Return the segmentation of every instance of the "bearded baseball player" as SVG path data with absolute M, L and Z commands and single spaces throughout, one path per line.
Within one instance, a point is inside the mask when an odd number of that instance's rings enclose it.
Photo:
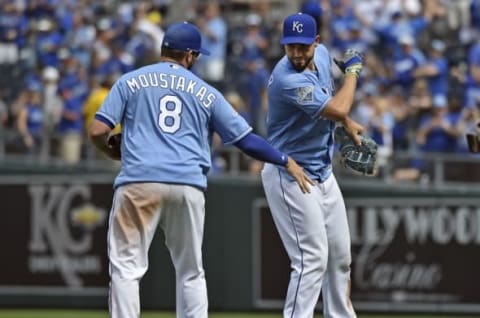
M 210 143 L 213 132 L 217 132 L 225 143 L 233 144 L 254 158 L 281 166 L 298 182 L 300 193 L 307 192 L 313 183 L 295 161 L 272 147 L 262 138 L 252 133 L 252 129 L 216 89 L 209 85 L 190 71 L 200 54 L 209 54 L 201 45 L 201 33 L 195 25 L 185 22 L 171 24 L 165 32 L 160 62 L 140 68 L 124 75 L 116 82 L 99 110 L 89 131 L 89 136 L 95 146 L 113 159 L 121 159 L 121 169 L 114 183 L 115 192 L 109 219 L 108 238 L 108 254 L 110 265 L 109 311 L 112 318 L 140 318 L 139 282 L 148 269 L 148 251 L 157 227 L 161 227 L 176 273 L 176 309 L 178 318 L 206 318 L 208 314 L 207 290 L 202 260 L 202 246 L 205 211 L 204 192 L 207 186 L 207 174 L 211 164 Z M 109 137 L 111 131 L 118 122 L 122 124 L 122 134 Z
M 358 77 L 362 68 L 362 55 L 353 51 L 348 51 L 338 65 L 345 74 L 343 85 L 335 94 L 331 72 L 332 60 L 325 46 L 320 43 L 315 20 L 307 14 L 297 13 L 284 18 L 282 43 L 285 54 L 273 69 L 268 88 L 268 113 L 267 117 L 268 141 L 283 152 L 294 158 L 306 171 L 315 184 L 309 194 L 299 191 L 295 181 L 285 173 L 285 169 L 266 163 L 262 172 L 262 182 L 275 224 L 291 263 L 291 274 L 283 314 L 284 318 L 312 318 L 322 290 L 324 318 L 347 318 L 356 317 L 350 298 L 350 268 L 351 258 L 349 230 L 344 200 L 332 170 L 332 154 L 334 150 L 334 129 L 338 121 L 357 146 L 361 144 L 360 134 L 364 128 L 348 117 L 354 98 Z

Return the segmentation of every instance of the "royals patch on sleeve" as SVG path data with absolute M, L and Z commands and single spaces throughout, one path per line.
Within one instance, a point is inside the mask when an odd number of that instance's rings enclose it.
M 297 96 L 297 102 L 301 104 L 310 103 L 308 102 L 313 102 L 313 86 L 305 86 L 307 87 L 303 87 L 297 88 L 296 92 Z

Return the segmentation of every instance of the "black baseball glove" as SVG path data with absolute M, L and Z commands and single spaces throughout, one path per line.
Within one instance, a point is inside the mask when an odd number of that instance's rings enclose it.
M 339 148 L 341 155 L 341 161 L 343 166 L 361 175 L 372 176 L 376 174 L 376 165 L 377 149 L 378 147 L 375 141 L 369 137 L 361 135 L 361 145 L 356 145 L 350 136 L 346 132 L 344 127 L 338 126 L 335 131 L 335 139 L 339 144 Z
M 106 142 L 108 147 L 111 151 L 110 157 L 113 159 L 118 160 L 121 158 L 121 147 L 122 133 L 115 133 L 117 134 L 112 134 L 108 137 Z

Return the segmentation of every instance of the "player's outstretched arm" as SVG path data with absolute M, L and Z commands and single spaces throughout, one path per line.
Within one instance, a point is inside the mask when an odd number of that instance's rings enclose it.
M 314 183 L 306 174 L 302 167 L 297 164 L 293 159 L 282 153 L 273 147 L 263 138 L 253 133 L 250 133 L 234 144 L 238 148 L 248 155 L 256 159 L 285 167 L 287 172 L 296 180 L 300 188 L 303 193 L 310 193 L 309 185 L 313 185 Z

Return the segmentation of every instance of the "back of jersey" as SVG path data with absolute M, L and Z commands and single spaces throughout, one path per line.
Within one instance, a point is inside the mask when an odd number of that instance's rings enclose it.
M 132 182 L 157 182 L 187 184 L 202 188 L 206 188 L 206 175 L 210 166 L 210 143 L 212 127 L 211 120 L 212 110 L 217 99 L 224 100 L 219 92 L 189 71 L 178 64 L 167 62 L 156 63 L 126 74 L 117 81 L 97 114 L 114 123 L 120 122 L 122 126 L 122 161 L 121 170 L 115 181 L 115 186 Z

